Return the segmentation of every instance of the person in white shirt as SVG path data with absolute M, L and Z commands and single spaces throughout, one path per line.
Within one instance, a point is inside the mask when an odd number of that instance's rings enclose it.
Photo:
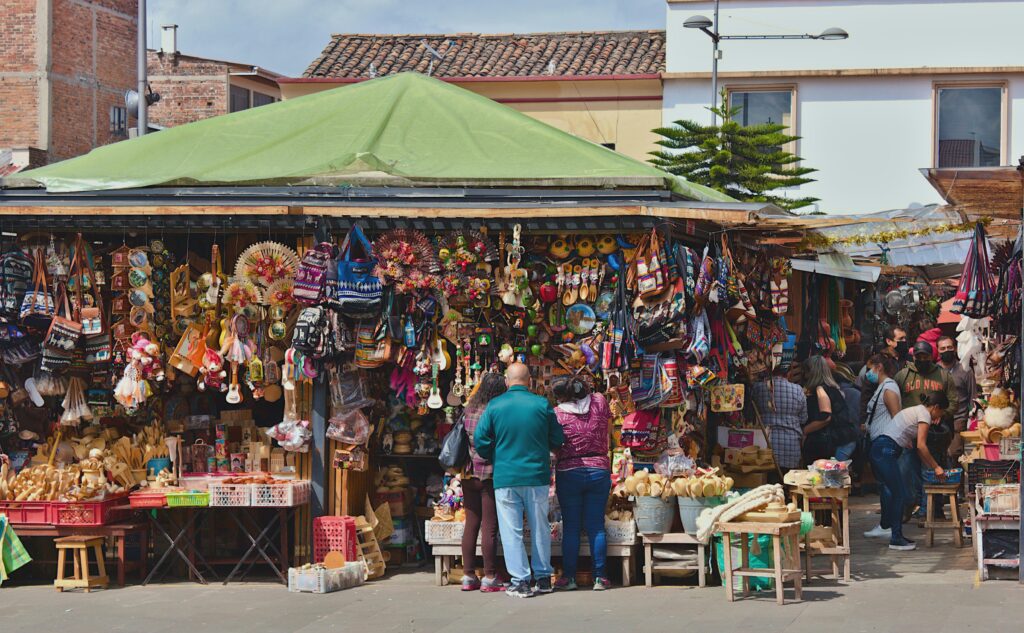
M 876 354 L 866 362 L 864 379 L 867 384 L 874 385 L 874 392 L 868 397 L 864 423 L 861 430 L 872 442 L 891 426 L 893 417 L 901 411 L 901 397 L 899 387 L 892 377 L 898 370 L 898 364 L 890 355 Z M 880 494 L 883 510 L 879 525 L 864 533 L 865 537 L 891 537 L 892 531 L 890 523 L 890 516 L 885 510 L 888 504 L 892 502 L 891 492 L 886 489 L 886 484 L 879 479 Z M 870 455 L 870 446 L 866 452 Z
M 898 463 L 900 455 L 906 450 L 912 450 L 916 440 L 917 451 L 922 462 L 932 469 L 940 481 L 944 478 L 945 472 L 929 451 L 927 444 L 928 429 L 931 425 L 940 423 L 950 402 L 942 392 L 935 394 L 925 394 L 921 396 L 922 404 L 905 408 L 895 415 L 888 424 L 882 424 L 872 442 L 870 456 L 873 472 L 882 485 L 882 522 L 891 530 L 889 548 L 895 550 L 914 550 L 917 544 L 902 535 L 902 518 L 905 490 Z

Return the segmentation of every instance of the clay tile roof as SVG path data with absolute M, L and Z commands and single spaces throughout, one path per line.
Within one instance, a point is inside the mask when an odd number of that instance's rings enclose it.
M 423 45 L 424 41 L 443 55 L 454 46 L 454 50 L 434 67 L 433 75 L 440 78 L 483 77 L 642 75 L 662 73 L 665 67 L 665 30 L 635 31 L 577 32 L 510 34 L 399 35 L 335 34 L 318 58 L 313 61 L 302 75 L 307 78 L 364 79 L 371 76 L 371 63 L 377 75 L 408 71 L 427 72 L 431 58 Z

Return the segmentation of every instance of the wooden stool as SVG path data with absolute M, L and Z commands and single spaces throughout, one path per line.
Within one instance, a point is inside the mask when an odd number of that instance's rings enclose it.
M 926 541 L 929 548 L 934 545 L 934 530 L 939 529 L 952 529 L 954 533 L 954 542 L 957 547 L 963 547 L 962 527 L 957 502 L 957 494 L 960 487 L 959 484 L 952 484 L 934 485 L 924 484 L 924 491 L 926 498 L 926 514 L 924 526 L 926 533 Z M 951 519 L 939 521 L 935 519 L 935 511 L 938 503 L 944 497 L 948 497 Z
M 108 581 L 102 548 L 105 537 L 81 535 L 64 537 L 53 539 L 58 552 L 58 563 L 57 577 L 53 585 L 61 592 L 66 588 L 84 588 L 87 594 L 94 587 L 108 588 Z M 99 574 L 95 577 L 89 577 L 89 567 L 88 552 L 91 547 L 94 551 Z M 74 572 L 73 578 L 65 579 L 66 556 L 69 549 L 71 550 Z
M 800 568 L 799 547 L 800 522 L 783 523 L 736 522 L 718 523 L 718 530 L 722 533 L 723 543 L 725 586 L 729 602 L 734 600 L 733 576 L 742 577 L 743 597 L 749 595 L 749 577 L 774 577 L 777 603 L 784 605 L 784 582 L 793 581 L 796 600 L 802 600 L 802 572 Z M 772 537 L 773 553 L 773 567 L 755 569 L 750 567 L 749 554 L 749 538 L 753 535 L 768 535 Z M 733 570 L 731 546 L 733 533 L 740 539 L 742 561 L 739 568 Z M 782 549 L 785 542 L 785 553 Z
M 831 526 L 816 526 L 805 536 L 803 545 L 806 567 L 805 578 L 808 583 L 813 575 L 821 575 L 813 569 L 813 556 L 829 556 L 831 560 L 832 574 L 836 580 L 840 579 L 840 560 L 842 564 L 842 579 L 849 583 L 851 574 L 850 521 L 850 510 L 849 503 L 850 487 L 834 488 L 799 486 L 791 486 L 791 498 L 804 512 L 829 511 L 831 516 Z
M 651 588 L 654 583 L 655 575 L 660 571 L 667 572 L 693 570 L 698 571 L 698 585 L 702 588 L 706 586 L 707 559 L 705 545 L 688 533 L 667 533 L 665 534 L 646 534 L 642 535 L 645 553 L 645 573 L 646 587 Z M 680 560 L 658 560 L 653 557 L 653 548 L 655 544 L 666 545 L 689 545 L 696 546 L 696 564 Z

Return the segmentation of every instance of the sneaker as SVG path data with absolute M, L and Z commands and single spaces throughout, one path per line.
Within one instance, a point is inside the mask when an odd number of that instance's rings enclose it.
M 558 580 L 554 582 L 553 587 L 554 591 L 574 591 L 578 589 L 577 583 L 574 578 L 562 576 Z
M 596 591 L 603 591 L 611 588 L 611 582 L 607 578 L 599 577 L 595 579 L 593 590 Z
M 911 551 L 916 549 L 916 545 L 914 542 L 907 539 L 902 540 L 897 542 L 891 542 L 889 545 L 889 549 L 893 550 L 902 551 Z
M 870 530 L 863 533 L 865 538 L 891 538 L 891 528 L 883 528 L 879 525 L 877 525 Z
M 481 587 L 481 582 L 479 578 L 474 575 L 464 575 L 462 579 L 461 586 L 461 591 L 478 591 Z
M 554 590 L 552 584 L 551 577 L 545 578 L 539 578 L 533 588 L 533 592 L 540 594 L 551 594 Z
M 502 582 L 498 577 L 490 578 L 485 577 L 480 584 L 480 591 L 487 593 L 494 593 L 504 591 L 507 587 L 506 583 Z
M 517 598 L 529 598 L 535 595 L 528 583 L 524 581 L 525 582 L 513 583 L 506 589 L 506 595 Z

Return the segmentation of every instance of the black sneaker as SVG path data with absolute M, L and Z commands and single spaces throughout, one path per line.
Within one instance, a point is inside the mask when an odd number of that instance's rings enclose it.
M 521 582 L 517 583 L 512 583 L 506 590 L 506 595 L 517 598 L 529 598 L 534 596 L 534 593 L 527 582 Z
M 891 541 L 889 545 L 889 549 L 893 550 L 902 551 L 911 551 L 916 549 L 916 543 L 905 538 L 897 541 Z
M 549 594 L 553 592 L 553 588 L 551 578 L 547 577 L 538 579 L 533 589 L 534 592 L 540 594 Z

